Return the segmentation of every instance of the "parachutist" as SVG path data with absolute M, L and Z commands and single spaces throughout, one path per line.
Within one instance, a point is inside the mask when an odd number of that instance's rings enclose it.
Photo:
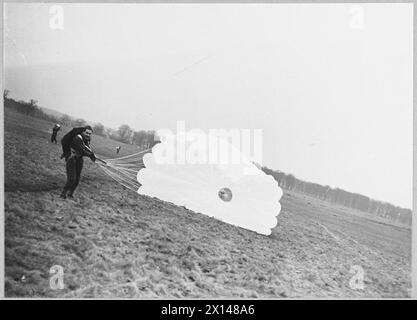
M 78 185 L 80 178 L 83 165 L 83 157 L 85 156 L 89 157 L 93 162 L 97 159 L 90 147 L 90 143 L 92 132 L 93 132 L 91 126 L 86 126 L 79 134 L 77 133 L 74 137 L 74 131 L 77 132 L 76 130 L 81 128 L 75 128 L 68 133 L 62 140 L 64 154 L 63 155 L 66 160 L 66 165 L 67 181 L 61 194 L 61 198 L 67 198 L 65 197 L 73 198 L 73 193 Z
M 57 134 L 60 129 L 61 128 L 59 124 L 55 124 L 52 130 L 51 141 L 51 143 L 53 143 L 57 144 L 57 139 L 56 141 Z

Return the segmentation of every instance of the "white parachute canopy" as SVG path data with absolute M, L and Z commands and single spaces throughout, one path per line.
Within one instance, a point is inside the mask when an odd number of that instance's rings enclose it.
M 140 165 L 145 167 L 137 172 L 137 180 L 140 186 L 137 193 L 157 198 L 215 218 L 227 223 L 267 235 L 271 234 L 271 229 L 277 225 L 277 217 L 281 208 L 279 201 L 282 195 L 282 191 L 272 176 L 267 175 L 246 158 L 236 147 L 220 137 L 199 132 L 195 133 L 188 132 L 162 137 L 162 142 L 154 146 L 151 153 L 146 153 Z

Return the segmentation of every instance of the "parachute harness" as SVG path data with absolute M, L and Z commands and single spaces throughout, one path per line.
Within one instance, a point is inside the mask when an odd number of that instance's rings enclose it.
M 97 158 L 96 164 L 109 176 L 117 182 L 129 189 L 136 193 L 141 185 L 137 179 L 137 173 L 145 167 L 143 161 L 143 156 L 147 153 L 151 152 L 151 148 L 139 152 L 122 157 L 117 158 L 105 159 L 104 160 Z

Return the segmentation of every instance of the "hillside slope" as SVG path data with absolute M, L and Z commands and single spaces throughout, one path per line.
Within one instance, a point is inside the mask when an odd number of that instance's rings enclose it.
M 86 158 L 82 180 L 73 200 L 58 198 L 65 181 L 64 161 L 59 160 L 60 146 L 49 143 L 51 123 L 31 118 L 5 110 L 5 262 L 6 296 L 47 297 L 228 298 L 343 297 L 405 297 L 410 295 L 410 284 L 411 229 L 399 226 L 298 194 L 286 192 L 281 200 L 282 210 L 272 235 L 267 237 L 236 227 L 157 199 L 139 195 L 124 188 L 109 178 L 93 163 Z M 97 153 L 114 158 L 116 141 L 94 136 L 93 147 Z M 49 284 L 50 268 L 55 265 L 63 266 L 65 289 L 52 291 Z M 364 290 L 355 290 L 349 286 L 354 265 L 364 269 Z M 121 155 L 137 152 L 137 147 L 123 145 Z

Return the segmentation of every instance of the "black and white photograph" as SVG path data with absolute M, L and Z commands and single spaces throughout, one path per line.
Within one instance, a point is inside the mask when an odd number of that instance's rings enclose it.
M 413 133 L 413 3 L 4 3 L 3 8 L 3 61 L 2 72 L 3 108 L 4 298 L 49 299 L 232 300 L 351 299 L 412 299 Z M 247 304 L 219 308 L 224 315 L 249 314 L 254 310 Z M 196 309 L 172 309 L 170 304 L 161 313 L 192 317 Z

